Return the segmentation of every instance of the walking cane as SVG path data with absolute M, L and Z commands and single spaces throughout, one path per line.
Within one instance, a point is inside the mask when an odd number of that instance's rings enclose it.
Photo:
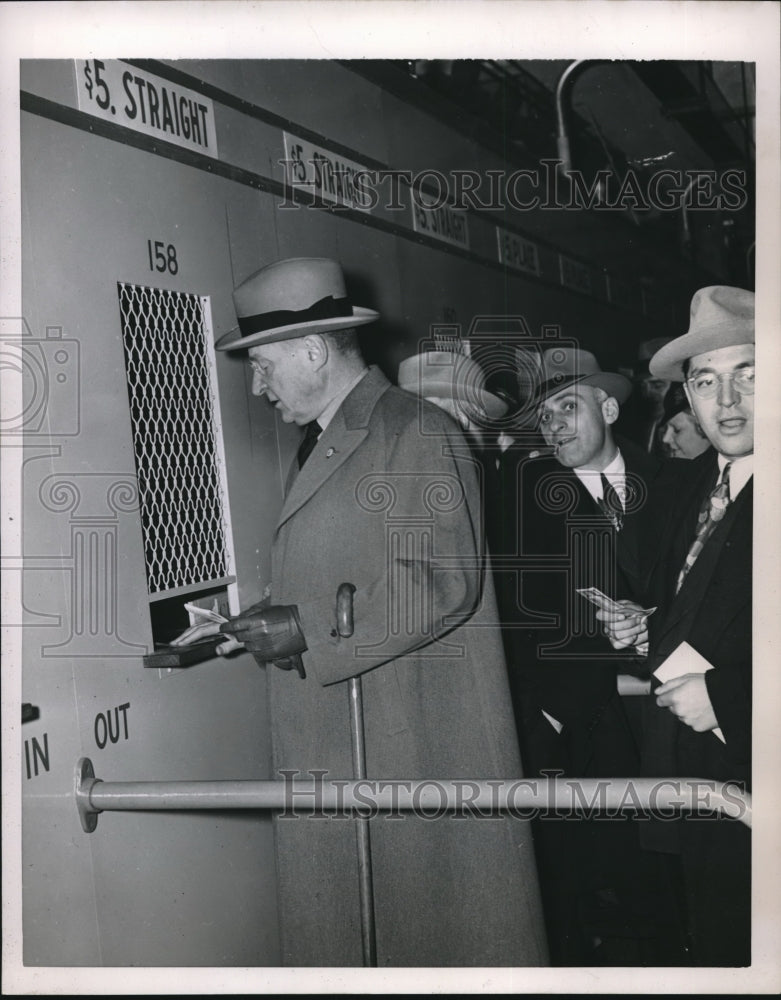
M 377 964 L 369 822 L 366 816 L 358 816 L 356 829 L 358 860 L 363 966 L 375 968 Z M 361 676 L 349 678 L 348 685 L 354 779 L 366 779 L 365 747 Z M 353 594 L 356 588 L 351 583 L 343 583 L 338 587 L 337 600 L 337 629 L 340 637 L 347 638 L 352 636 L 354 629 L 353 606 Z

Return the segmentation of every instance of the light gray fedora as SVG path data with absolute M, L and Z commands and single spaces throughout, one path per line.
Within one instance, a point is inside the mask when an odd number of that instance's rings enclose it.
M 485 376 L 479 364 L 470 358 L 454 351 L 428 351 L 406 358 L 399 364 L 398 383 L 400 387 L 423 397 L 437 397 L 455 400 L 468 410 L 473 408 L 482 418 L 499 419 L 509 410 L 507 402 L 485 388 Z
M 741 288 L 717 285 L 700 288 L 693 296 L 690 309 L 690 324 L 687 333 L 673 340 L 664 346 L 651 358 L 649 366 L 651 373 L 658 377 L 680 382 L 684 380 L 683 361 L 709 350 L 755 342 L 755 297 L 753 292 Z
M 352 305 L 347 296 L 343 272 L 339 262 L 326 258 L 291 258 L 277 261 L 260 269 L 238 286 L 232 293 L 239 325 L 217 340 L 215 347 L 219 350 L 231 350 L 359 326 L 376 320 L 380 315 L 373 310 Z

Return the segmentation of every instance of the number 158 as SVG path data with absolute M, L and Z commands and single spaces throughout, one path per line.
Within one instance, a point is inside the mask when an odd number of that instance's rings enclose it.
M 150 270 L 155 270 L 159 272 L 163 272 L 167 271 L 174 276 L 178 273 L 178 264 L 176 250 L 175 246 L 171 244 L 166 245 L 161 241 L 154 241 L 148 240 L 147 244 Z

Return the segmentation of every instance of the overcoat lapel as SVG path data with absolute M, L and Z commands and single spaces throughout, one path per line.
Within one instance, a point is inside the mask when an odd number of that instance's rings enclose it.
M 288 491 L 277 524 L 276 531 L 307 502 L 364 441 L 368 433 L 369 418 L 377 401 L 390 384 L 378 368 L 372 366 L 366 375 L 346 398 L 320 437 L 316 447 L 300 472 L 293 471 L 288 480 Z

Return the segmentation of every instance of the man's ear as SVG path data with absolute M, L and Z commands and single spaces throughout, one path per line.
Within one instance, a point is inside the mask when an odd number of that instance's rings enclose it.
M 602 402 L 602 413 L 606 424 L 611 425 L 618 419 L 620 408 L 618 401 L 614 397 L 610 396 Z
M 313 370 L 318 370 L 324 366 L 328 359 L 328 346 L 324 338 L 318 334 L 311 334 L 304 338 L 304 345 L 307 359 L 312 363 Z

